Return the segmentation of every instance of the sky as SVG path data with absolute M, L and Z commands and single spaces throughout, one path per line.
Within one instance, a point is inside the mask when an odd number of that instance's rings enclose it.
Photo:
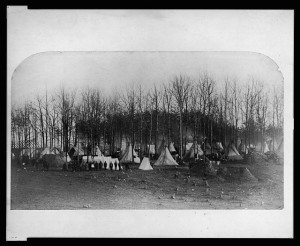
M 277 70 L 281 71 L 285 82 L 289 89 L 285 91 L 285 98 L 291 98 L 293 62 L 293 12 L 282 10 L 265 11 L 233 10 L 85 10 L 29 10 L 23 6 L 7 6 L 7 89 L 9 94 L 8 105 L 16 101 L 20 102 L 45 89 L 46 85 L 49 90 L 61 83 L 68 85 L 90 84 L 106 88 L 108 93 L 121 83 L 149 83 L 167 80 L 172 76 L 180 71 L 192 76 L 204 68 L 211 71 L 215 76 L 232 75 L 242 78 L 255 71 L 266 83 L 271 80 L 278 81 Z M 95 51 L 200 51 L 204 51 L 208 53 L 177 54 L 155 53 L 125 53 L 121 54 L 103 53 L 92 54 Z M 90 54 L 65 54 L 71 51 L 88 51 Z M 238 52 L 253 52 L 253 56 Z M 210 52 L 221 52 L 226 54 L 214 53 Z M 62 67 L 65 71 L 62 76 Z M 272 59 L 277 66 L 272 64 Z
M 226 77 L 235 79 L 242 85 L 246 83 L 251 76 L 265 84 L 265 86 L 278 85 L 282 83 L 284 79 L 277 64 L 267 56 L 258 53 L 248 52 L 101 52 L 44 52 L 33 55 L 25 59 L 15 70 L 12 77 L 11 91 L 12 95 L 12 103 L 22 104 L 26 100 L 33 99 L 39 93 L 44 94 L 47 87 L 48 92 L 56 90 L 62 86 L 68 89 L 78 89 L 86 87 L 97 88 L 106 93 L 104 94 L 112 94 L 117 90 L 121 90 L 126 85 L 135 85 L 142 84 L 144 88 L 151 87 L 154 83 L 158 85 L 167 82 L 171 81 L 174 76 L 182 74 L 190 77 L 196 79 L 204 72 L 208 72 L 215 80 L 217 85 L 221 85 Z

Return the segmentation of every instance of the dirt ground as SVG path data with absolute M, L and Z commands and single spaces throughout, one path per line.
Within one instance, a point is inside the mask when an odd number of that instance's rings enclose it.
M 220 167 L 230 170 L 236 170 L 240 167 L 247 167 L 256 180 L 247 181 L 234 178 L 222 178 L 218 176 L 210 176 L 204 177 L 191 171 L 186 167 L 155 168 L 151 171 L 143 171 L 138 169 L 138 165 L 134 166 L 128 171 L 112 171 L 108 170 L 75 172 L 58 170 L 51 170 L 47 171 L 37 170 L 32 166 L 23 167 L 13 162 L 11 170 L 11 209 L 16 210 L 67 210 L 90 209 L 283 209 L 283 185 L 283 165 L 273 164 L 274 163 L 252 165 L 240 164 L 220 164 Z

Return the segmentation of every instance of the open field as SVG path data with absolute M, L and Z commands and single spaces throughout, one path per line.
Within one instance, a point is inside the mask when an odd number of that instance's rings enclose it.
M 217 176 L 210 176 L 204 177 L 191 171 L 186 167 L 181 166 L 176 169 L 172 167 L 159 169 L 155 167 L 153 171 L 143 171 L 138 169 L 138 165 L 132 166 L 129 171 L 113 171 L 107 170 L 96 171 L 66 172 L 59 170 L 51 170 L 47 171 L 37 170 L 31 166 L 24 168 L 12 162 L 11 177 L 11 210 L 65 210 L 88 209 L 280 209 L 284 207 L 283 200 L 283 165 L 269 164 L 256 165 L 236 164 L 220 164 L 230 170 L 236 170 L 240 167 L 247 167 L 257 180 L 251 181 L 243 181 L 237 178 L 221 178 Z

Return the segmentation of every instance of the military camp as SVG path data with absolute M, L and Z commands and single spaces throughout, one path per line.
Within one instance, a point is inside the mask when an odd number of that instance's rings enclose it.
M 251 77 L 247 80 L 236 80 L 230 77 L 220 78 L 211 73 L 200 70 L 193 74 L 172 70 L 168 75 L 154 83 L 125 82 L 114 87 L 107 83 L 109 90 L 100 89 L 97 80 L 90 84 L 82 80 L 81 86 L 46 88 L 37 95 L 19 105 L 15 104 L 11 111 L 11 146 L 9 155 L 11 168 L 12 186 L 11 209 L 245 209 L 283 209 L 283 179 L 284 157 L 283 110 L 283 90 L 279 85 L 270 93 L 266 85 Z M 175 59 L 183 68 L 182 56 L 173 54 Z M 131 64 L 129 58 L 117 68 Z M 124 72 L 123 77 L 133 76 L 137 73 Z M 99 59 L 90 53 L 94 60 L 90 60 L 90 65 Z M 79 62 L 76 67 L 79 71 L 84 64 Z M 138 73 L 148 70 L 147 66 L 143 66 Z M 113 73 L 107 72 L 110 78 L 116 79 Z M 146 63 L 146 58 L 135 65 Z M 79 78 L 84 80 L 86 74 Z M 109 62 L 109 58 L 101 60 Z M 158 66 L 155 62 L 150 66 Z M 163 66 L 158 68 L 164 72 Z

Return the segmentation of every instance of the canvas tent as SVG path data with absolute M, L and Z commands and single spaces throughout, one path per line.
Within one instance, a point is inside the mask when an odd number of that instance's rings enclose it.
M 194 144 L 191 142 L 189 143 L 187 143 L 185 147 L 185 151 L 188 152 L 192 146 Z
M 84 154 L 84 150 L 82 148 L 75 146 L 74 146 L 70 149 L 69 153 L 68 153 L 71 158 L 81 156 L 85 155 Z
M 224 150 L 224 149 L 221 142 L 216 142 L 216 144 L 221 152 L 222 151 Z
M 61 153 L 59 149 L 55 147 L 49 148 L 50 147 L 46 147 L 40 154 L 39 159 L 40 159 L 45 155 L 60 155 Z
M 153 170 L 153 169 L 150 163 L 149 158 L 145 157 L 144 157 L 139 167 L 139 169 L 144 170 Z
M 138 155 L 136 153 L 134 150 L 132 150 L 132 146 L 133 145 L 129 144 L 126 149 L 125 152 L 121 158 L 120 163 L 130 163 L 132 162 L 132 158 L 134 158 L 134 163 L 140 163 L 140 158 L 136 156 Z M 132 157 L 132 152 L 133 151 L 133 155 Z
M 95 146 L 93 153 L 94 155 L 98 156 L 102 156 L 102 152 L 100 150 L 98 146 Z
M 198 158 L 204 154 L 202 150 L 200 145 L 196 143 L 194 143 L 189 149 L 189 151 L 185 153 L 184 159 L 194 158 Z
M 240 155 L 238 151 L 234 145 L 235 144 L 230 144 L 227 149 L 227 159 L 230 160 L 243 160 L 242 156 Z
M 64 152 L 63 151 L 62 156 L 64 159 L 65 161 L 67 158 L 67 162 L 70 162 L 71 160 L 71 159 L 68 153 Z
M 178 165 L 176 161 L 175 161 L 170 153 L 168 148 L 166 146 L 163 151 L 161 153 L 158 159 L 157 160 L 154 164 L 156 166 L 172 165 L 176 165 L 176 166 Z
M 150 154 L 155 154 L 155 145 L 151 144 L 150 146 L 149 144 L 149 150 Z
M 174 146 L 173 142 L 170 142 L 169 147 L 170 153 L 175 152 L 176 152 L 176 150 Z
M 266 141 L 264 144 L 264 148 L 263 152 L 266 153 L 266 152 L 270 151 L 268 145 Z

